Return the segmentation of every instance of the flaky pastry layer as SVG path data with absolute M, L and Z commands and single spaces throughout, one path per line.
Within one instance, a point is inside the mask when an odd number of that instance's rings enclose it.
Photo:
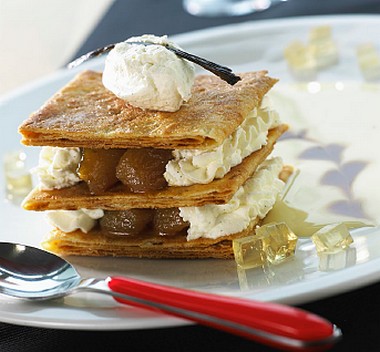
M 260 104 L 263 97 L 278 80 L 267 77 L 267 71 L 244 73 L 240 75 L 243 80 L 232 86 L 215 76 L 207 75 L 197 76 L 193 87 L 191 99 L 176 112 L 165 112 L 146 110 L 131 106 L 108 90 L 102 84 L 101 73 L 86 70 L 76 77 L 34 113 L 18 128 L 22 136 L 22 143 L 26 145 L 70 147 L 109 148 L 149 147 L 175 149 L 186 148 L 209 149 L 221 144 L 242 122 L 247 114 Z

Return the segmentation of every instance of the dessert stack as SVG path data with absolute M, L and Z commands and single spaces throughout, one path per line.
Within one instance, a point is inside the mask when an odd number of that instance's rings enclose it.
M 194 75 L 194 69 L 190 63 L 166 49 L 162 42 L 175 46 L 164 37 L 144 36 L 118 44 L 108 55 L 104 72 L 85 71 L 79 74 L 26 120 L 19 128 L 23 145 L 42 146 L 37 172 L 41 182 L 28 196 L 23 203 L 24 209 L 45 212 L 53 228 L 43 243 L 44 248 L 62 255 L 120 256 L 151 258 L 233 258 L 232 240 L 251 234 L 273 206 L 291 170 L 283 166 L 281 158 L 269 158 L 277 139 L 287 130 L 287 126 L 280 123 L 278 115 L 271 107 L 266 96 L 277 80 L 269 77 L 265 71 L 242 73 L 238 82 L 232 86 L 213 75 Z M 145 40 L 157 44 L 144 46 L 132 43 Z

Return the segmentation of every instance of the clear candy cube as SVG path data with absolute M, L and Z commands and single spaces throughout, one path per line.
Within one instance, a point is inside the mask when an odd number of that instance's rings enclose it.
M 246 291 L 259 288 L 265 288 L 271 285 L 271 277 L 267 275 L 267 270 L 266 272 L 267 267 L 265 265 L 258 268 L 259 267 L 253 268 L 243 268 L 239 266 L 237 267 L 237 271 L 239 283 L 239 286 L 242 291 Z
M 275 265 L 294 255 L 297 242 L 297 237 L 285 223 L 269 223 L 256 229 L 256 234 L 248 237 L 233 240 L 233 247 L 235 259 L 238 266 L 245 269 L 263 266 L 267 263 Z
M 233 240 L 233 248 L 235 260 L 238 266 L 245 269 L 259 267 L 265 264 L 266 260 L 266 256 L 264 248 L 264 238 L 256 235 L 250 236 Z
M 324 271 L 334 271 L 339 270 L 355 265 L 357 260 L 356 249 L 350 247 L 345 250 L 343 250 L 333 253 L 320 253 L 319 258 L 319 270 Z
M 339 58 L 337 46 L 332 37 L 332 33 L 331 26 L 325 25 L 323 26 L 318 26 L 311 29 L 309 33 L 309 40 L 308 44 L 311 52 L 316 62 L 317 69 L 322 69 L 337 63 Z
M 309 42 L 312 43 L 318 41 L 322 41 L 330 39 L 332 36 L 332 31 L 331 26 L 327 25 L 320 25 L 322 26 L 317 26 L 310 29 L 309 34 Z
M 337 63 L 339 59 L 339 55 L 338 48 L 332 36 L 332 31 L 330 26 L 318 26 L 310 29 L 308 41 L 304 43 L 299 41 L 295 41 L 291 43 L 285 48 L 284 55 L 290 69 L 295 77 L 302 80 L 314 80 L 319 70 L 320 70 Z
M 286 224 L 282 222 L 283 223 L 270 223 L 260 227 L 256 231 L 256 235 L 264 238 L 264 248 L 266 255 L 267 259 L 270 263 L 275 265 L 280 263 L 286 259 L 294 255 L 297 243 L 298 238 L 293 232 Z
M 342 250 L 347 249 L 353 242 L 353 240 L 348 229 L 345 224 L 339 223 L 341 224 L 333 224 L 327 225 L 322 228 L 313 234 L 311 238 L 315 245 L 318 253 L 335 253 Z
M 3 162 L 3 166 L 6 184 L 6 189 L 8 194 L 8 198 L 12 198 L 15 196 L 25 196 L 32 188 L 32 178 L 30 173 L 26 166 L 26 154 L 23 152 L 16 151 L 18 152 L 10 152 L 5 155 Z
M 339 61 L 339 57 L 337 45 L 335 43 L 332 39 L 327 39 L 325 40 L 315 41 L 309 45 L 312 54 L 315 60 L 317 68 L 322 69 L 334 65 Z
M 288 45 L 285 49 L 284 54 L 285 58 L 290 69 L 296 78 L 306 80 L 311 80 L 315 78 L 317 71 L 317 67 L 315 59 L 312 52 L 308 46 L 298 41 L 294 41 Z
M 377 51 L 375 47 L 370 43 L 360 45 L 357 49 L 357 58 L 360 70 L 363 76 L 366 80 L 371 81 L 380 79 L 380 55 Z

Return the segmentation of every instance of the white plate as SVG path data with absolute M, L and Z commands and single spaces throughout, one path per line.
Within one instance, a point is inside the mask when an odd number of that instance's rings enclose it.
M 278 144 L 276 153 L 281 154 L 287 162 L 296 164 L 301 173 L 289 195 L 290 200 L 303 205 L 313 219 L 346 220 L 348 216 L 361 217 L 378 222 L 380 159 L 378 153 L 380 142 L 377 137 L 380 126 L 379 84 L 368 84 L 363 81 L 355 58 L 355 47 L 365 41 L 376 43 L 380 34 L 380 18 L 376 16 L 334 16 L 253 22 L 213 29 L 177 36 L 176 41 L 189 51 L 230 66 L 237 71 L 268 69 L 271 75 L 282 79 L 271 95 L 284 120 L 292 126 L 290 135 Z M 354 243 L 348 251 L 320 260 L 310 240 L 301 240 L 294 259 L 273 268 L 238 271 L 234 261 L 209 260 L 187 261 L 98 258 L 69 258 L 83 276 L 105 277 L 112 274 L 127 275 L 170 285 L 255 299 L 298 304 L 336 294 L 374 282 L 380 278 L 380 228 L 353 230 Z M 185 321 L 119 305 L 110 298 L 86 294 L 44 303 L 30 303 L 0 297 L 0 320 L 11 323 L 46 327 L 97 330 L 135 329 L 183 325 Z M 288 71 L 282 55 L 284 47 L 292 40 L 306 40 L 310 28 L 322 24 L 330 24 L 339 49 L 340 60 L 338 64 L 319 73 L 317 82 L 306 84 L 296 83 Z M 2 137 L 0 141 L 1 153 L 21 149 L 16 126 L 80 69 L 87 68 L 100 69 L 103 61 L 99 59 L 86 64 L 77 70 L 69 72 L 65 70 L 16 92 L 3 99 L 0 104 Z M 1 190 L 1 240 L 19 242 L 37 246 L 48 229 L 42 214 L 26 212 L 5 199 L 4 186 Z M 36 163 L 38 148 L 24 148 L 30 158 L 30 167 Z M 1 173 L 0 183 L 4 185 L 4 178 Z

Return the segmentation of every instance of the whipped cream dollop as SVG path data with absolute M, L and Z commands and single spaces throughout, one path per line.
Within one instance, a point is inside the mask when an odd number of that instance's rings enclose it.
M 256 172 L 256 173 L 241 186 L 228 203 L 221 205 L 210 204 L 200 207 L 180 207 L 180 214 L 182 218 L 190 223 L 187 238 L 188 241 L 203 237 L 213 239 L 242 231 L 248 227 L 250 222 L 258 216 L 261 220 L 271 210 L 276 201 L 278 194 L 283 190 L 285 183 L 279 179 L 279 174 L 282 168 L 282 159 L 278 157 L 264 161 Z
M 49 222 L 52 225 L 67 233 L 80 229 L 81 231 L 86 233 L 92 229 L 96 224 L 98 219 L 102 218 L 104 215 L 104 211 L 101 209 L 81 209 L 77 210 L 65 210 L 49 211 L 45 213 Z
M 33 169 L 33 172 L 37 174 L 40 182 L 39 187 L 46 190 L 59 189 L 69 187 L 81 181 L 76 171 L 81 159 L 81 153 L 80 148 L 69 148 L 53 147 L 43 146 L 39 155 L 39 163 L 37 167 Z
M 242 124 L 219 146 L 209 151 L 197 150 L 176 150 L 173 152 L 174 158 L 167 164 L 164 176 L 170 186 L 186 186 L 196 184 L 205 184 L 209 183 L 215 179 L 222 178 L 229 172 L 231 168 L 241 163 L 243 159 L 252 153 L 260 149 L 267 141 L 268 130 L 275 127 L 279 124 L 279 116 L 277 112 L 271 108 L 269 98 L 265 97 L 259 109 L 255 109 L 248 114 Z
M 119 43 L 110 51 L 105 61 L 105 67 L 103 73 L 103 83 L 106 88 L 114 93 L 115 95 L 133 105 L 144 109 L 148 109 L 173 112 L 178 110 L 182 104 L 190 99 L 191 95 L 191 90 L 194 80 L 195 73 L 194 66 L 191 62 L 181 58 L 161 45 L 148 45 L 134 44 L 131 42 L 150 42 L 160 44 L 168 45 L 179 48 L 176 44 L 168 40 L 167 36 L 158 37 L 153 35 L 144 35 L 139 37 L 131 37 L 127 41 Z

